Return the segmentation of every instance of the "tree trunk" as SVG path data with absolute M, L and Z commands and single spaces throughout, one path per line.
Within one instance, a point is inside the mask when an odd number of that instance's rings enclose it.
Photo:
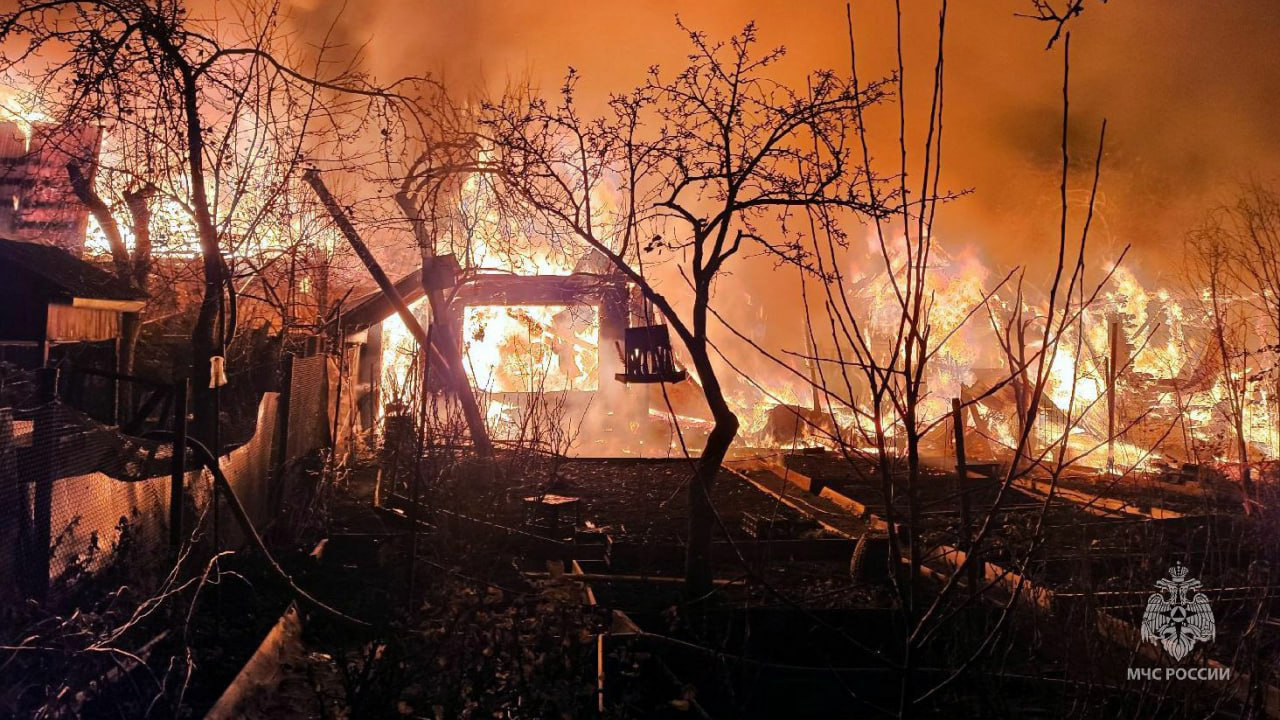
M 223 263 L 206 184 L 203 153 L 204 137 L 197 88 L 198 75 L 194 69 L 182 63 L 179 67 L 183 75 L 182 89 L 187 141 L 188 178 L 191 184 L 191 205 L 194 213 L 201 252 L 204 281 L 204 291 L 200 309 L 192 332 L 192 377 L 193 423 L 191 435 L 211 449 L 215 457 L 220 455 L 218 432 L 219 419 L 210 380 L 211 357 L 222 351 L 225 341 L 224 328 L 216 327 L 223 304 L 224 288 Z M 171 55 L 180 58 L 180 54 L 172 50 Z
M 149 279 L 151 267 L 150 201 L 157 189 L 149 183 L 139 189 L 131 189 L 124 194 L 125 203 L 131 218 L 134 241 L 130 263 L 130 282 L 142 295 L 149 295 Z M 128 313 L 122 317 L 122 333 L 118 359 L 119 372 L 130 375 L 135 373 L 137 347 L 143 328 L 142 313 Z M 134 383 L 127 383 L 121 387 L 120 406 L 128 410 L 131 415 L 139 393 Z
M 1244 423 L 1245 387 L 1238 387 L 1231 371 L 1231 354 L 1225 334 L 1225 325 L 1217 299 L 1218 288 L 1215 282 L 1210 284 L 1210 293 L 1214 303 L 1212 308 L 1217 342 L 1222 362 L 1222 377 L 1228 388 L 1228 403 L 1232 414 L 1231 421 L 1236 440 L 1240 466 L 1244 513 L 1249 516 L 1252 512 L 1253 486 L 1248 457 L 1248 446 Z
M 140 313 L 122 313 L 121 322 L 121 334 L 117 355 L 117 372 L 123 375 L 134 375 L 136 349 L 143 325 Z M 118 386 L 118 407 L 124 418 L 132 418 L 136 394 L 133 381 L 124 380 Z
M 304 179 L 309 183 L 371 275 L 395 308 L 408 329 L 426 353 L 434 352 L 440 362 L 450 376 L 448 380 L 462 408 L 476 453 L 482 457 L 492 456 L 493 449 L 483 418 L 465 375 L 460 367 L 451 366 L 425 332 L 418 321 L 409 310 L 392 283 L 361 239 L 345 213 L 331 194 L 316 171 L 312 170 L 305 174 Z
M 712 545 L 717 518 L 711 499 L 711 492 L 723 462 L 739 428 L 739 421 L 728 405 L 703 344 L 688 343 L 693 362 L 703 386 L 703 391 L 715 423 L 706 443 L 688 490 L 688 541 L 685 572 L 686 591 L 690 598 L 703 598 L 713 591 Z
M 394 198 L 411 224 L 415 238 L 419 245 L 422 265 L 422 285 L 428 301 L 433 327 L 431 342 L 433 346 L 430 350 L 439 357 L 447 375 L 444 384 L 450 387 L 458 399 L 469 428 L 485 428 L 485 419 L 480 410 L 466 376 L 461 350 L 461 344 L 455 336 L 442 290 L 430 288 L 427 273 L 429 265 L 437 256 L 434 239 L 412 198 L 406 191 L 400 191 Z M 490 447 L 486 428 L 484 434 L 485 446 Z M 491 454 L 491 447 L 481 454 Z M 477 433 L 472 429 L 473 443 Z M 423 391 L 427 393 L 430 389 L 424 386 Z
M 1241 467 L 1241 479 L 1242 493 L 1244 497 L 1244 513 L 1251 516 L 1253 512 L 1254 485 L 1251 474 L 1251 468 L 1248 455 L 1248 444 L 1245 432 L 1243 413 L 1243 395 L 1237 408 L 1233 408 L 1236 415 L 1234 421 Z
M 150 267 L 151 244 L 149 230 L 150 213 L 147 203 L 156 190 L 149 184 L 140 190 L 127 192 L 125 199 L 132 218 L 135 243 L 131 254 L 118 224 L 107 204 L 95 190 L 90 178 L 85 175 L 76 162 L 67 164 L 69 183 L 78 200 L 88 208 L 106 236 L 118 279 L 141 293 L 146 294 Z M 117 353 L 116 372 L 131 376 L 134 372 L 137 343 L 142 329 L 141 313 L 123 313 L 121 320 L 121 335 Z M 118 384 L 117 406 L 131 417 L 136 393 L 133 382 L 123 381 Z
M 716 516 L 710 494 L 724 459 L 737 431 L 738 422 L 736 416 L 728 423 L 718 420 L 709 436 L 688 491 L 689 510 L 688 517 L 688 544 L 686 555 L 685 579 L 688 594 L 692 598 L 702 598 L 713 590 L 713 572 L 711 552 L 716 521 Z
M 211 358 L 215 353 L 214 334 L 220 300 L 221 286 L 206 279 L 204 296 L 191 336 L 192 360 L 191 365 L 192 415 L 191 436 L 205 444 L 216 454 L 220 454 L 220 449 L 214 449 L 213 445 L 217 424 L 213 402 L 213 389 L 209 387 L 211 376 Z

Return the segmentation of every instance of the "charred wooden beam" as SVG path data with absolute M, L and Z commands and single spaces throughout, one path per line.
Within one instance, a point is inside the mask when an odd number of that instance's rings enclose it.
M 351 246 L 381 289 L 421 348 L 433 355 L 449 375 L 447 385 L 451 387 L 462 409 L 477 455 L 492 456 L 493 448 L 477 402 L 461 367 L 452 365 L 434 343 L 410 310 L 396 287 L 390 280 L 359 235 L 346 214 L 324 184 L 317 171 L 310 169 L 304 176 Z
M 384 292 L 380 290 L 358 300 L 349 308 L 343 312 L 341 317 L 342 331 L 347 334 L 354 334 L 378 324 L 397 311 L 390 297 Z M 421 279 L 422 271 L 418 269 L 395 281 L 394 286 L 401 299 L 407 304 L 415 303 L 424 296 Z M 336 316 L 332 323 L 338 322 Z

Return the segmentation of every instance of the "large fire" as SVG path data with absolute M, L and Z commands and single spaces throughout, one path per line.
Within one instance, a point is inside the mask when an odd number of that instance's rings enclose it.
M 1234 457 L 1228 415 L 1228 383 L 1262 371 L 1263 352 L 1233 374 L 1214 369 L 1214 346 L 1204 327 L 1188 319 L 1186 295 L 1167 287 L 1148 287 L 1129 267 L 1116 267 L 1097 299 L 1064 328 L 1057 350 L 1050 355 L 1044 394 L 1029 454 L 1036 456 L 1062 446 L 1064 458 L 1079 466 L 1120 472 L 1149 470 L 1159 463 L 1228 461 Z M 599 317 L 594 307 L 571 305 L 528 306 L 478 305 L 464 310 L 462 343 L 469 378 L 489 403 L 489 419 L 499 426 L 513 409 L 509 394 L 598 390 L 604 380 L 599 373 Z M 1008 374 L 1008 358 L 1001 352 L 985 306 L 1008 308 L 1015 295 L 1010 287 L 993 288 L 993 275 L 975 247 L 946 251 L 940 242 L 927 274 L 931 332 L 936 350 L 927 368 L 919 414 L 921 427 L 933 427 L 934 452 L 944 452 L 952 398 L 974 398 Z M 780 447 L 832 444 L 837 436 L 855 444 L 866 444 L 857 429 L 857 415 L 869 411 L 855 387 L 852 405 L 819 399 L 796 372 L 779 371 L 733 388 L 728 399 L 742 420 L 741 444 Z M 853 266 L 847 291 L 860 309 L 870 345 L 888 357 L 897 317 L 893 283 L 874 260 L 863 270 Z M 996 460 L 1017 445 L 1020 421 L 1009 388 L 978 401 L 966 418 L 966 431 Z M 573 259 L 546 252 L 529 255 L 522 266 L 502 261 L 497 222 L 485 222 L 483 212 L 473 226 L 471 257 L 483 267 L 510 273 L 568 274 Z M 1244 427 L 1251 450 L 1257 457 L 1275 455 L 1278 440 L 1276 403 L 1269 383 L 1247 383 Z M 394 317 L 384 327 L 388 387 L 403 387 L 412 340 Z M 796 348 L 795 353 L 831 357 L 830 338 L 810 337 L 814 349 Z M 891 449 L 903 435 L 902 421 L 890 412 L 885 428 Z M 1029 290 L 1023 299 L 1025 318 L 1044 312 Z M 779 416 L 805 416 L 798 426 L 779 433 Z M 705 422 L 677 409 L 676 421 L 694 428 Z M 655 423 L 672 417 L 670 409 L 651 406 L 650 417 Z M 1027 353 L 1034 358 L 1040 338 L 1034 333 Z M 812 362 L 805 362 L 799 373 L 814 378 Z M 839 384 L 831 367 L 825 367 L 827 383 Z M 1115 389 L 1112 407 L 1109 390 L 1113 360 Z M 468 183 L 468 192 L 483 195 L 481 187 Z M 472 209 L 484 204 L 469 195 Z
M 465 306 L 462 310 L 461 345 L 464 371 L 481 399 L 492 434 L 504 440 L 524 426 L 521 416 L 529 412 L 529 398 L 576 392 L 589 398 L 577 403 L 556 405 L 561 410 L 580 410 L 600 387 L 599 308 L 584 303 L 539 305 L 502 304 Z M 464 282 L 489 275 L 562 276 L 573 273 L 577 259 L 565 247 L 553 247 L 525 234 L 500 217 L 489 186 L 479 174 L 464 181 L 455 210 L 459 221 L 448 242 L 464 261 Z M 417 344 L 397 316 L 383 322 L 383 369 L 384 405 L 404 402 L 415 395 L 415 374 L 420 372 Z M 425 319 L 425 308 L 420 301 L 413 311 Z
M 463 327 L 463 353 L 469 376 L 476 387 L 488 393 L 523 393 L 576 391 L 596 391 L 599 383 L 599 319 L 596 307 L 581 306 L 474 306 L 465 308 Z
M 1250 458 L 1274 457 L 1280 446 L 1280 420 L 1274 382 L 1264 382 L 1274 361 L 1275 349 L 1237 350 L 1239 366 L 1224 372 L 1212 331 L 1185 309 L 1194 300 L 1172 288 L 1145 284 L 1131 267 L 1114 267 L 1101 292 L 1064 327 L 1055 351 L 1049 354 L 1043 401 L 1033 411 L 1036 424 L 1027 453 L 1033 457 L 1062 457 L 1073 466 L 1122 472 L 1153 470 L 1163 464 L 1237 461 L 1230 399 L 1233 384 L 1241 394 L 1243 428 Z M 984 305 L 1007 312 L 1017 299 L 1012 287 L 993 287 L 991 273 L 974 247 L 953 251 L 935 248 L 927 277 L 933 355 L 924 376 L 919 428 L 934 428 L 925 438 L 926 452 L 947 453 L 952 398 L 975 398 L 1009 377 L 1009 359 L 1002 351 Z M 854 445 L 866 443 L 864 420 L 860 432 L 853 407 L 812 396 L 793 373 L 779 371 L 773 378 L 753 378 L 764 390 L 760 393 L 738 393 L 732 396 L 749 442 L 785 448 L 797 445 L 833 445 L 835 435 Z M 879 260 L 873 258 L 867 271 L 850 273 L 849 296 L 878 359 L 887 363 L 899 313 L 893 285 Z M 1007 457 L 1018 442 L 1020 423 L 1011 385 L 980 400 L 964 416 L 971 454 Z M 885 431 L 890 449 L 902 434 L 901 419 L 889 410 Z M 824 361 L 825 381 L 840 396 L 846 396 L 837 367 Z M 1023 318 L 1043 317 L 1044 309 L 1029 290 L 1023 298 Z M 780 436 L 777 430 L 779 416 L 804 417 L 792 436 L 793 421 Z M 1039 329 L 1028 336 L 1027 358 L 1035 358 L 1040 346 Z M 817 356 L 832 357 L 830 337 L 816 337 Z M 855 381 L 853 401 L 857 412 L 870 413 Z

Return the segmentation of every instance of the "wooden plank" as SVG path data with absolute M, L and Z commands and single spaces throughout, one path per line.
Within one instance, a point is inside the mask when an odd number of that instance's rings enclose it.
M 866 529 L 866 524 L 849 513 L 847 509 L 829 499 L 797 491 L 800 481 L 790 482 L 771 474 L 765 475 L 752 467 L 742 470 L 732 466 L 740 463 L 736 461 L 732 463 L 725 463 L 723 467 L 732 474 L 797 511 L 812 518 L 827 531 L 840 537 L 857 540 Z
M 556 305 L 582 303 L 595 304 L 605 301 L 625 300 L 627 292 L 625 281 L 615 276 L 584 274 L 562 275 L 535 275 L 479 274 L 473 276 L 459 288 L 453 300 L 453 306 L 484 305 Z
M 344 697 L 335 696 L 341 687 L 340 683 L 324 683 L 324 689 L 317 687 L 312 675 L 317 661 L 307 651 L 302 639 L 302 620 L 295 606 L 291 604 L 268 633 L 255 652 L 205 716 L 206 720 L 248 719 L 253 720 L 289 720 L 293 718 L 323 718 L 327 720 L 345 720 L 349 715 Z
M 112 310 L 79 307 L 50 303 L 47 309 L 46 339 L 50 342 L 91 342 L 115 339 L 119 331 L 119 313 Z

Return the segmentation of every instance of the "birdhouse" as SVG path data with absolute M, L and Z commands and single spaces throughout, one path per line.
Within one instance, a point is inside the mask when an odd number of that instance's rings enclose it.
M 624 335 L 624 372 L 615 374 L 617 380 L 626 383 L 676 383 L 687 379 L 687 372 L 675 367 L 668 327 L 663 324 L 626 328 Z

